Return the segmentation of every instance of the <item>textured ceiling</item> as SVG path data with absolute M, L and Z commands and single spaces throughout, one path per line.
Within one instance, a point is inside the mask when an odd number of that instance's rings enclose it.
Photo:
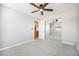
M 3 4 L 6 6 L 16 10 L 21 12 L 25 13 L 34 17 L 41 18 L 43 18 L 53 15 L 57 10 L 61 9 L 62 4 L 58 4 L 50 3 L 50 4 L 46 6 L 46 8 L 50 8 L 55 10 L 52 12 L 44 11 L 44 15 L 42 16 L 39 11 L 34 13 L 30 13 L 33 11 L 38 9 L 37 8 L 33 6 L 28 3 L 24 4 L 16 3 L 14 4 Z M 39 3 L 34 3 L 37 5 L 39 5 Z
M 24 4 L 26 3 L 5 3 L 7 4 L 2 4 L 5 6 L 11 8 L 20 12 L 22 12 L 31 16 L 34 17 L 41 19 L 47 18 L 51 16 L 53 17 L 54 14 L 60 13 L 64 11 L 66 7 L 67 8 L 70 7 L 68 6 L 73 4 L 68 4 L 64 3 L 66 4 L 62 3 L 51 3 L 46 6 L 46 8 L 50 8 L 55 10 L 52 12 L 44 11 L 44 15 L 42 16 L 39 11 L 34 13 L 30 13 L 33 11 L 37 10 L 37 8 L 33 6 L 28 3 Z M 37 5 L 42 4 L 40 3 L 34 3 Z

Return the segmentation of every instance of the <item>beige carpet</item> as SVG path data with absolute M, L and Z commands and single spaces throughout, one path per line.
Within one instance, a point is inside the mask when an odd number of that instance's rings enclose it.
M 55 40 L 51 39 L 49 39 L 45 40 L 33 41 L 19 46 L 15 47 L 2 51 L 0 51 L 0 55 L 5 56 L 76 56 L 77 54 L 75 48 L 72 46 L 64 44 L 60 44 L 62 43 L 60 42 L 59 41 L 54 39 Z
M 44 40 L 32 41 L 28 43 L 26 43 L 22 45 L 8 49 L 1 51 L 0 50 L 0 55 L 3 56 L 77 56 L 77 53 L 74 47 L 74 46 L 63 44 L 61 42 L 61 37 L 59 35 L 61 34 L 56 34 L 54 37 L 54 35 L 49 37 L 48 39 Z M 59 33 L 61 32 L 56 32 Z

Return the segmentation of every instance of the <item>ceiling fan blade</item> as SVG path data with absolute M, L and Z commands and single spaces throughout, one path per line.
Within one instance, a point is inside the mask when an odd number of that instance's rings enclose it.
M 42 9 L 45 11 L 53 11 L 53 9 Z
M 34 13 L 40 10 L 36 10 L 36 11 L 31 12 Z
M 41 15 L 43 15 L 43 11 L 41 11 Z
M 43 8 L 44 8 L 50 3 L 44 3 Z
M 43 9 L 43 4 L 40 4 L 39 7 L 41 9 Z
M 37 8 L 40 8 L 38 6 L 33 3 L 29 3 L 32 5 Z

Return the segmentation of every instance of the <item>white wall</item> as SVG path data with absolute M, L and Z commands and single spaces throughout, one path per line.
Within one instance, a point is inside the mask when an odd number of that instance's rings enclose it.
M 39 23 L 39 38 L 43 40 L 47 39 L 46 38 L 46 21 L 44 20 L 40 20 Z
M 76 10 L 71 11 L 72 9 L 70 11 L 66 12 L 63 19 L 64 21 L 62 24 L 62 29 L 63 27 L 62 32 L 62 39 L 64 42 L 75 43 L 77 39 L 77 30 L 76 17 L 76 11 L 75 13 Z
M 72 44 L 72 45 L 75 44 L 77 42 L 77 18 L 76 17 L 77 16 L 77 4 L 69 4 L 67 5 L 68 6 L 67 9 L 62 13 L 62 16 L 63 16 L 63 22 L 62 22 L 62 41 L 68 43 L 68 44 Z M 68 5 L 69 5 L 69 6 Z
M 32 27 L 34 18 L 31 17 L 27 15 L 14 10 L 4 6 L 2 6 L 2 48 L 5 47 L 13 45 L 19 43 L 32 40 L 33 36 L 32 38 L 33 33 L 33 29 L 32 31 L 33 25 Z
M 1 20 L 2 22 L 1 17 L 1 10 L 2 12 L 1 7 L 1 3 L 0 5 L 0 49 L 2 45 L 1 46 L 2 42 L 1 38 L 2 36 L 1 35 L 2 31 L 1 30 L 2 30 L 1 26 L 2 28 L 1 24 Z
M 79 50 L 79 5 L 78 3 L 77 14 L 77 44 L 76 44 L 78 47 Z
M 68 4 L 61 4 L 63 5 L 62 8 L 63 9 L 61 9 L 54 14 L 45 20 L 52 20 L 53 18 L 57 18 L 62 17 L 63 21 L 62 26 L 63 27 L 62 30 L 62 42 L 70 43 L 71 44 L 77 42 L 77 16 L 76 18 L 77 14 L 77 4 L 69 3 L 71 4 L 66 3 Z
M 49 36 L 50 30 L 50 26 L 49 22 L 46 21 L 46 38 L 50 37 Z
M 77 41 L 77 17 L 76 19 L 77 13 L 77 4 L 70 4 L 67 10 L 66 11 L 68 12 L 63 12 L 65 13 L 61 15 L 64 16 L 63 20 L 64 20 L 62 24 L 63 29 L 62 30 L 62 40 L 63 42 L 67 42 L 71 44 L 75 44 Z

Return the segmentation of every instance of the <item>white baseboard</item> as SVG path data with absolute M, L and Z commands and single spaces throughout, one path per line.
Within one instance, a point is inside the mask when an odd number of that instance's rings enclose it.
M 76 45 L 76 49 L 79 50 L 79 45 Z
M 74 45 L 74 43 L 65 41 L 62 41 L 63 44 Z
M 77 45 L 75 46 L 76 50 L 76 51 L 79 57 L 79 45 Z
M 27 43 L 32 41 L 34 40 L 31 40 L 27 41 L 19 43 L 9 46 L 5 47 L 0 49 L 0 51 L 8 49 L 14 47 Z

